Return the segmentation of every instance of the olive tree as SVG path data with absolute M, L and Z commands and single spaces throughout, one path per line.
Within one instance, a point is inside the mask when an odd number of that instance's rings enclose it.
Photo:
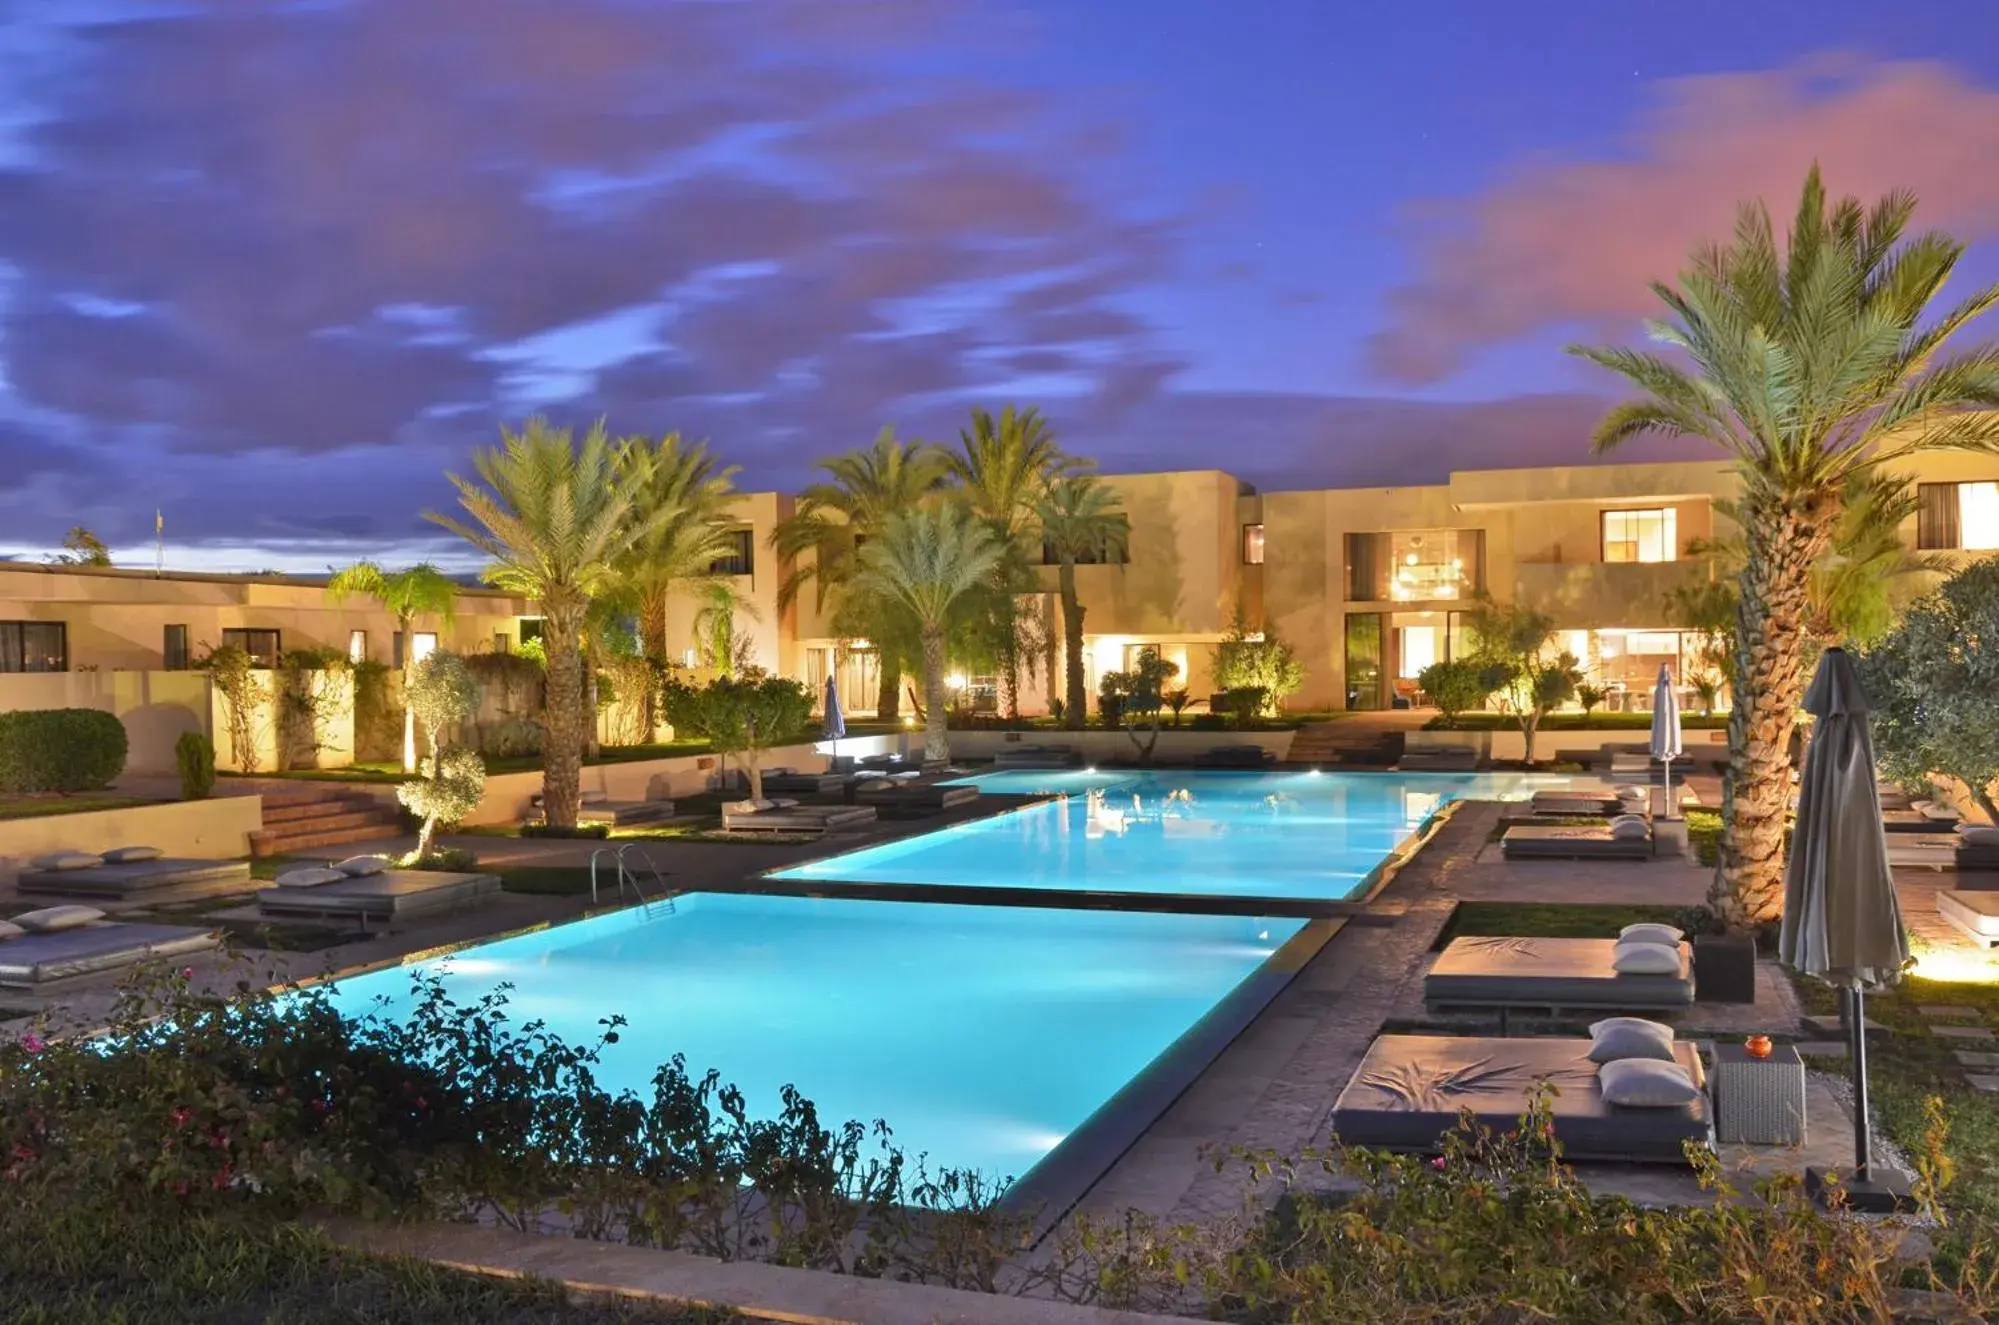
M 1535 761 L 1535 740 L 1540 723 L 1550 711 L 1574 698 L 1584 675 L 1574 654 L 1554 648 L 1555 632 L 1554 618 L 1520 604 L 1501 604 L 1482 596 L 1467 622 L 1475 638 L 1478 664 L 1489 669 L 1488 676 L 1499 683 L 1492 688 L 1500 695 L 1502 708 L 1513 715 L 1524 737 L 1524 761 L 1531 766 Z
M 1991 785 L 1999 776 L 1999 564 L 1987 560 L 1961 570 L 1911 609 L 1903 620 L 1860 658 L 1860 673 L 1872 708 L 1875 752 L 1884 770 L 1898 781 L 1915 785 L 1940 772 L 1962 782 L 1987 815 L 1999 822 Z
M 476 751 L 446 747 L 449 736 L 477 710 L 478 688 L 462 657 L 439 649 L 413 667 L 406 697 L 410 711 L 428 739 L 430 754 L 427 771 L 398 787 L 398 801 L 423 820 L 414 860 L 430 856 L 439 826 L 458 821 L 475 809 L 483 795 L 485 768 Z
M 739 756 L 747 773 L 750 799 L 762 801 L 762 751 L 794 738 L 810 721 L 814 697 L 800 681 L 754 671 L 731 677 L 720 677 L 699 688 L 673 681 L 667 688 L 666 709 L 672 725 L 708 739 L 719 753 Z

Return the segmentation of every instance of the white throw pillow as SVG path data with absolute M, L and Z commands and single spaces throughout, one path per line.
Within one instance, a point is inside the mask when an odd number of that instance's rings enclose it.
M 1604 1063 L 1598 1069 L 1600 1091 L 1606 1103 L 1628 1107 L 1664 1108 L 1685 1106 L 1700 1098 L 1701 1091 L 1680 1063 L 1643 1058 L 1627 1058 Z
M 1685 934 L 1676 927 L 1661 923 L 1636 923 L 1623 927 L 1618 936 L 1619 942 L 1645 942 L 1675 946 L 1683 940 Z
M 115 848 L 102 853 L 102 859 L 105 863 L 116 864 L 142 862 L 161 859 L 165 853 L 157 847 L 138 845 Z
M 756 813 L 760 807 L 758 802 L 746 799 L 727 803 L 723 807 L 725 814 L 742 815 L 748 815 Z
M 29 863 L 37 870 L 62 871 L 95 868 L 105 863 L 102 856 L 76 851 L 60 851 L 33 857 Z
M 1650 829 L 1644 820 L 1634 817 L 1624 817 L 1612 822 L 1609 833 L 1614 839 L 1640 841 L 1647 839 L 1650 835 Z
M 382 874 L 391 867 L 391 863 L 387 857 L 376 854 L 352 856 L 336 863 L 331 867 L 348 877 L 364 877 Z
M 1925 802 L 1919 811 L 1924 818 L 1934 821 L 1959 821 L 1962 817 L 1958 811 L 1950 805 L 1932 802 Z
M 350 876 L 339 869 L 328 867 L 301 867 L 278 875 L 274 882 L 281 888 L 311 888 L 347 880 Z
M 1635 785 L 1628 785 L 1615 788 L 1615 795 L 1621 800 L 1648 800 L 1650 793 L 1649 788 Z
M 1601 1063 L 1633 1058 L 1674 1061 L 1674 1032 L 1670 1026 L 1637 1017 L 1612 1017 L 1592 1024 L 1589 1029 L 1592 1040 L 1591 1061 Z
M 1991 825 L 1981 825 L 1961 824 L 1956 831 L 1962 842 L 1972 845 L 1990 846 L 1999 845 L 1999 828 Z
M 81 905 L 62 905 L 32 911 L 13 917 L 13 923 L 23 930 L 33 932 L 56 932 L 80 927 L 104 918 L 104 913 L 97 908 Z
M 0 921 L 0 942 L 19 937 L 26 932 L 22 927 L 9 921 Z
M 1662 975 L 1679 975 L 1682 969 L 1682 959 L 1678 948 L 1662 944 L 1638 942 L 1634 943 L 1620 943 L 1614 951 L 1613 970 L 1621 974 Z

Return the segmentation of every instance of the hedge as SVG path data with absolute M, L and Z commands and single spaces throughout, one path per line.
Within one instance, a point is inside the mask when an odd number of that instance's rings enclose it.
M 122 722 L 112 713 L 94 709 L 57 709 L 0 713 L 0 793 L 73 792 L 105 788 L 123 772 L 128 754 L 128 737 Z

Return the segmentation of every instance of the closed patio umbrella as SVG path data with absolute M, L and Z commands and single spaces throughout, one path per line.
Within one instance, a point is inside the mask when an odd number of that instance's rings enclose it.
M 1870 1165 L 1865 1028 L 1865 991 L 1894 984 L 1911 962 L 1908 936 L 1903 926 L 1882 823 L 1868 715 L 1869 703 L 1850 655 L 1836 647 L 1825 652 L 1803 703 L 1816 720 L 1805 758 L 1799 803 L 1789 854 L 1779 952 L 1783 963 L 1843 990 L 1855 1097 L 1855 1170 L 1841 1186 L 1850 1205 L 1858 1209 L 1891 1209 L 1907 1202 L 1906 1182 L 1887 1172 L 1876 1174 Z M 1827 1174 L 1808 1169 L 1807 1184 L 1823 1194 Z
M 847 734 L 843 713 L 840 705 L 835 678 L 828 674 L 825 685 L 823 705 L 823 735 L 833 743 L 832 758 L 837 764 L 837 741 Z
M 1668 819 L 1677 817 L 1671 787 L 1671 762 L 1683 756 L 1682 726 L 1676 691 L 1668 666 L 1661 664 L 1654 692 L 1650 752 L 1653 758 L 1661 761 L 1665 768 L 1664 791 L 1664 814 Z

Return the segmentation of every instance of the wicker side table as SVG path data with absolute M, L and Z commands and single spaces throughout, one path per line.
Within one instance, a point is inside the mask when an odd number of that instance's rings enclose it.
M 1806 1114 L 1804 1063 L 1793 1046 L 1775 1045 L 1767 1058 L 1754 1058 L 1739 1044 L 1720 1044 L 1715 1047 L 1711 1083 L 1716 1115 L 1717 1140 L 1726 1143 L 1798 1145 L 1804 1141 Z

